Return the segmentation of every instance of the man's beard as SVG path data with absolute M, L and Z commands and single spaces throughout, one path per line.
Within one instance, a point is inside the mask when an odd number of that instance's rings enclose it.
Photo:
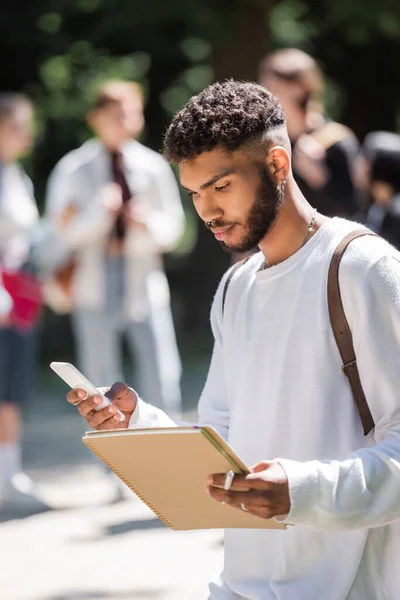
M 283 203 L 283 195 L 271 179 L 266 167 L 263 164 L 257 167 L 260 174 L 260 178 L 261 184 L 249 213 L 246 223 L 247 233 L 236 245 L 228 245 L 222 241 L 219 242 L 223 249 L 231 253 L 243 253 L 248 252 L 256 248 L 270 230 Z

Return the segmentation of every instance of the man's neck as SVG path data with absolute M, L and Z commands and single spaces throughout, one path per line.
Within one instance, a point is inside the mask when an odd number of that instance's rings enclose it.
M 279 212 L 275 222 L 266 236 L 259 245 L 260 250 L 264 255 L 267 265 L 272 266 L 277 265 L 287 259 L 300 249 L 315 233 L 328 218 L 315 212 L 314 208 L 309 204 L 301 193 L 296 184 L 287 185 L 284 203 Z
M 128 143 L 134 141 L 131 139 L 127 139 L 119 144 L 111 144 L 107 143 L 103 140 L 100 138 L 98 138 L 99 141 L 105 149 L 105 150 L 111 154 L 116 153 L 123 153 Z

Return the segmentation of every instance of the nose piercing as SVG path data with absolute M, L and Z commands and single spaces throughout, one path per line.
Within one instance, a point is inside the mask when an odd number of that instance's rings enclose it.
M 215 225 L 215 221 L 213 220 L 211 221 L 210 221 L 206 223 L 209 228 L 213 227 Z

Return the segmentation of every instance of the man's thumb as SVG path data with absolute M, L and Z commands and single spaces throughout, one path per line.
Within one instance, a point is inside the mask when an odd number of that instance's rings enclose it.
M 264 471 L 269 468 L 275 464 L 274 461 L 262 461 L 251 467 L 249 469 L 251 473 L 258 473 L 262 471 Z
M 134 410 L 137 400 L 136 394 L 126 383 L 122 382 L 115 382 L 111 387 L 105 394 L 105 395 L 123 411 L 129 412 Z

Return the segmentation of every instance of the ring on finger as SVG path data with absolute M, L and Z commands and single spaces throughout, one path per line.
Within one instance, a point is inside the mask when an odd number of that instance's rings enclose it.
M 240 507 L 243 511 L 248 512 L 248 510 L 246 504 L 242 502 L 240 505 Z
M 229 491 L 231 488 L 235 474 L 232 470 L 230 470 L 226 473 L 224 485 L 224 489 L 225 491 Z

